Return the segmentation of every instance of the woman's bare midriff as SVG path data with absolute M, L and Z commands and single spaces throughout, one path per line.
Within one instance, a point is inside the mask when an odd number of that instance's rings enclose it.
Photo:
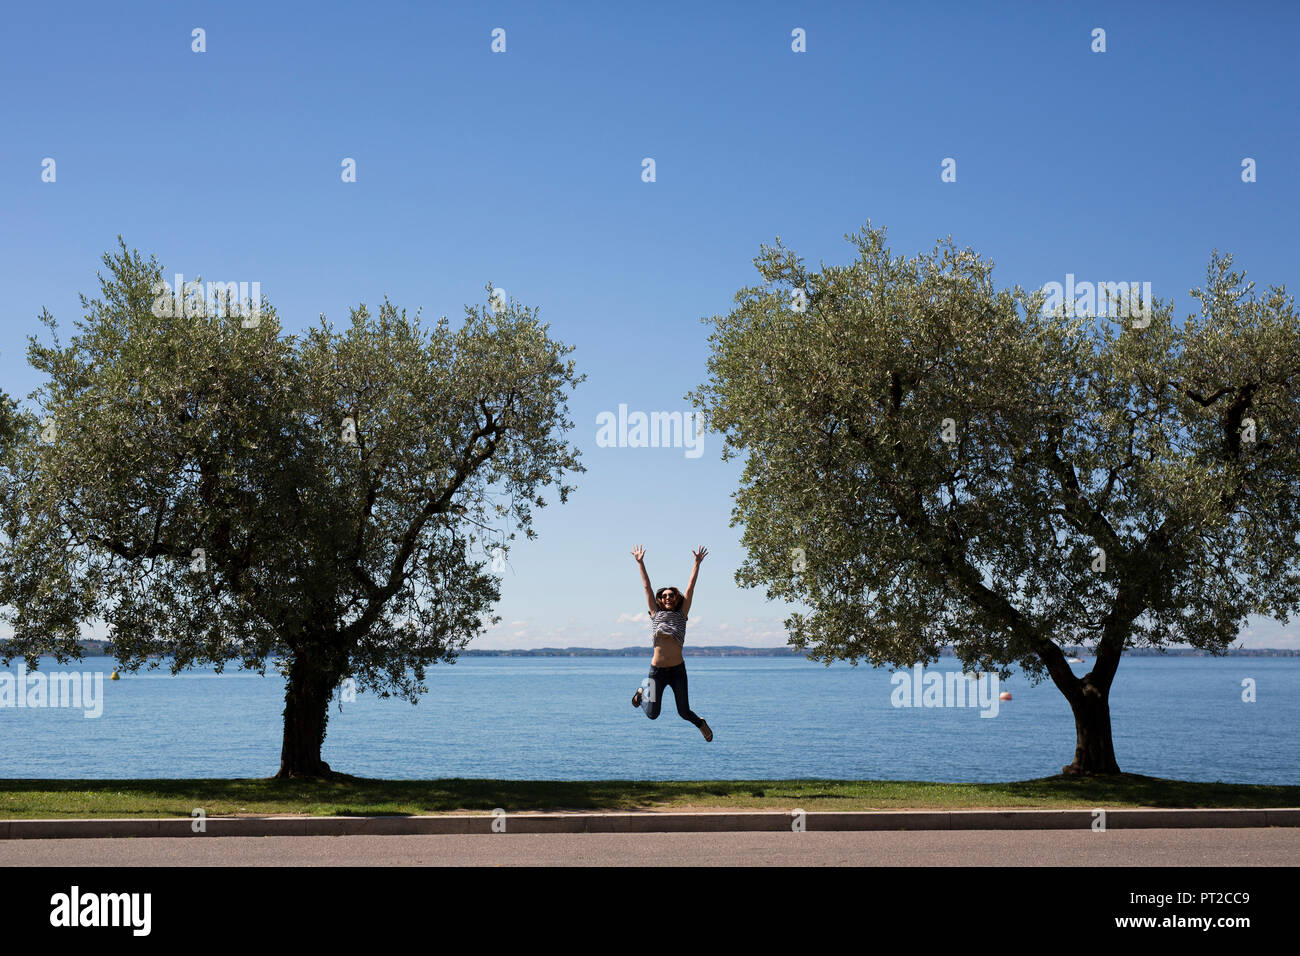
M 682 645 L 671 635 L 661 632 L 654 635 L 654 652 L 652 660 L 652 666 L 663 667 L 673 667 L 683 663 Z

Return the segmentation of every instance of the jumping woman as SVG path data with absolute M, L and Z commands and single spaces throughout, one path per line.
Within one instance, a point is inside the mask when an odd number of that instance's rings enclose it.
M 710 743 L 714 737 L 708 723 L 689 709 L 687 676 L 682 653 L 687 618 L 700 565 L 708 551 L 703 547 L 693 553 L 694 561 L 685 597 L 674 587 L 661 588 L 657 594 L 653 590 L 643 562 L 645 549 L 638 545 L 631 553 L 638 563 L 650 613 L 654 652 L 648 677 L 632 698 L 633 707 L 642 707 L 649 719 L 656 720 L 660 712 L 662 693 L 665 687 L 671 687 L 679 716 L 693 723 Z

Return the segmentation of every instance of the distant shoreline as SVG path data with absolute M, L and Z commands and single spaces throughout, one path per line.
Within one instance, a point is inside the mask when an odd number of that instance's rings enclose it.
M 556 647 L 491 649 L 467 648 L 458 653 L 461 657 L 646 657 L 653 651 L 649 646 L 638 645 L 624 648 Z M 777 657 L 804 658 L 807 652 L 786 646 L 770 647 L 750 647 L 735 645 L 696 645 L 686 648 L 688 657 Z M 1206 651 L 1194 648 L 1176 647 L 1161 651 L 1146 648 L 1125 650 L 1124 657 L 1214 657 Z M 1220 657 L 1279 658 L 1300 657 L 1300 649 L 1259 649 L 1231 648 Z M 87 656 L 111 656 L 111 642 L 88 640 L 79 642 Z M 1095 656 L 1090 650 L 1076 648 L 1063 648 L 1064 653 L 1090 660 Z M 941 656 L 947 658 L 954 657 L 950 648 L 943 648 Z
M 460 652 L 460 656 L 616 657 L 639 657 L 649 655 L 651 647 L 638 647 L 608 649 L 576 647 L 563 648 L 499 649 L 467 649 Z M 805 657 L 807 652 L 784 646 L 778 647 L 708 646 L 696 645 L 686 650 L 687 657 Z M 1213 657 L 1208 652 L 1193 648 L 1172 648 L 1163 652 L 1150 649 L 1129 649 L 1124 652 L 1124 657 Z M 1220 657 L 1300 657 L 1300 649 L 1230 649 Z M 950 658 L 956 656 L 946 647 L 941 653 L 941 657 Z M 1082 656 L 1087 660 L 1095 655 L 1085 650 Z M 1066 654 L 1077 654 L 1077 649 L 1063 649 Z

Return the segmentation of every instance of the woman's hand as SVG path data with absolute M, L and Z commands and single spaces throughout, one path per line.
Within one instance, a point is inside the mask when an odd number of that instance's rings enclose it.
M 631 553 L 639 564 L 642 562 L 645 553 L 645 549 L 638 545 L 633 549 Z
M 707 554 L 707 549 L 702 546 L 696 551 L 692 552 L 694 556 L 696 565 L 701 563 Z

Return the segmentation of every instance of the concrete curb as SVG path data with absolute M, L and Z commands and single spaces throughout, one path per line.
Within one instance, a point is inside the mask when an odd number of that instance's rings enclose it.
M 255 836 L 431 835 L 486 834 L 688 832 L 789 832 L 801 824 L 805 831 L 1092 829 L 1096 810 L 1049 810 L 869 811 L 780 811 L 521 813 L 417 816 L 337 817 L 270 816 L 266 817 L 206 817 L 203 832 L 195 833 L 192 818 L 121 819 L 0 820 L 0 839 Z M 1262 827 L 1300 827 L 1300 808 L 1261 809 L 1106 809 L 1103 823 L 1106 829 Z

